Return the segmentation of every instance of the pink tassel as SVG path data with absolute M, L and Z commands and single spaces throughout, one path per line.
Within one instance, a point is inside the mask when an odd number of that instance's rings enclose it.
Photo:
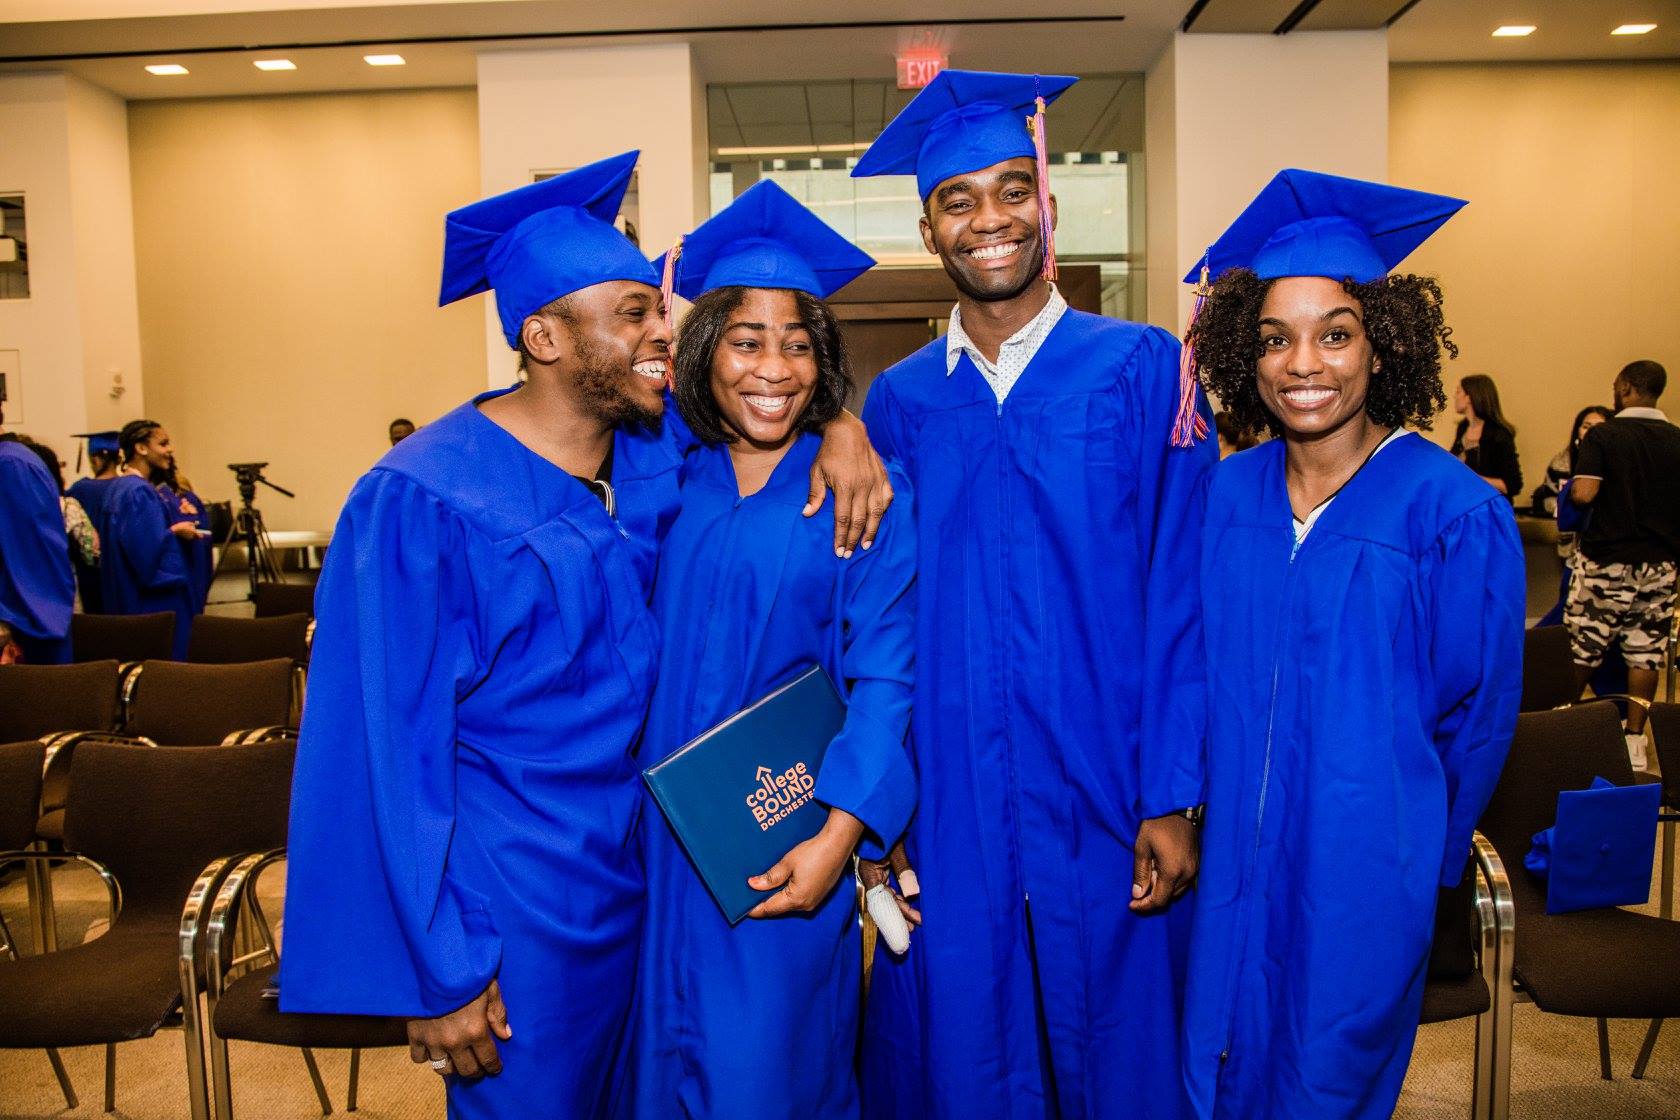
M 1034 115 L 1027 120 L 1034 139 L 1038 195 L 1044 251 L 1043 280 L 1054 282 L 1058 274 L 1054 243 L 1054 229 L 1051 211 L 1044 99 L 1040 96 L 1035 99 L 1036 106 Z
M 1179 385 L 1180 400 L 1170 439 L 1171 446 L 1189 447 L 1208 436 L 1207 422 L 1197 409 L 1197 397 L 1199 370 L 1192 341 L 1192 331 L 1208 295 L 1208 268 L 1204 261 L 1195 293 L 1195 298 L 1181 349 Z
M 676 266 L 682 252 L 684 237 L 680 236 L 666 255 L 661 282 L 661 295 L 665 327 L 672 338 L 671 354 L 674 358 L 675 342 L 674 309 Z M 668 363 L 666 379 L 668 390 L 674 392 L 674 361 Z

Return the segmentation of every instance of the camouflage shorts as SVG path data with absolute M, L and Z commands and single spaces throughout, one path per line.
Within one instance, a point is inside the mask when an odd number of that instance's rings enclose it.
M 1672 562 L 1638 564 L 1620 563 L 1598 564 L 1577 553 L 1564 614 L 1565 625 L 1569 628 L 1573 661 L 1582 666 L 1597 667 L 1612 644 L 1619 638 L 1629 668 L 1656 670 L 1662 667 L 1665 646 L 1672 628 L 1676 601 L 1676 564 Z

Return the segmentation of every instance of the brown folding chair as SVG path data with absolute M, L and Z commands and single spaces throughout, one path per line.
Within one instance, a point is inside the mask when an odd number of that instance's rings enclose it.
M 169 659 L 172 655 L 176 616 L 171 612 L 128 615 L 78 613 L 71 617 L 72 656 L 76 662 L 114 660 L 125 664 L 151 660 Z
M 45 747 L 38 740 L 0 745 L 0 852 L 23 850 L 33 841 Z M 47 1047 L 46 1053 L 68 1108 L 76 1109 L 78 1101 L 64 1065 L 56 1047 Z M 0 914 L 0 961 L 16 961 L 21 954 L 20 947 Z M 38 940 L 35 951 L 43 951 Z
M 196 619 L 189 639 L 187 662 L 204 664 L 228 664 L 287 658 L 301 664 L 307 660 L 308 652 L 306 637 L 310 618 L 304 612 L 267 617 L 250 618 L 213 615 L 204 615 Z
M 1440 892 L 1434 937 L 1419 1025 L 1475 1017 L 1471 1120 L 1505 1120 L 1509 1113 L 1511 1058 L 1512 988 L 1511 977 L 1515 933 L 1511 886 L 1499 854 L 1484 836 L 1475 833 L 1471 858 L 1459 887 Z
M 115 659 L 84 664 L 58 665 L 0 665 L 0 741 L 21 741 L 69 731 L 113 731 L 119 724 L 119 667 Z
M 94 869 L 106 883 L 112 917 L 108 930 L 92 941 L 0 965 L 0 1047 L 26 1049 L 100 1044 L 106 1046 L 105 1111 L 115 1110 L 115 1043 L 153 1036 L 179 1013 L 185 1031 L 192 1116 L 208 1118 L 198 1006 L 182 1001 L 182 990 L 202 979 L 180 975 L 178 941 L 185 903 L 213 896 L 226 872 L 243 853 L 271 850 L 285 838 L 294 745 L 282 742 L 230 747 L 158 748 L 138 745 L 88 742 L 75 752 L 63 853 L 8 852 L 4 860 L 75 861 Z
M 206 999 L 205 1034 L 210 1054 L 209 1065 L 216 1120 L 233 1120 L 232 1083 L 227 1041 L 234 1040 L 300 1048 L 323 1115 L 331 1114 L 331 1102 L 313 1055 L 313 1049 L 347 1049 L 351 1051 L 346 1110 L 356 1111 L 361 1049 L 407 1046 L 405 1019 L 379 1016 L 282 1013 L 276 1000 L 264 994 L 279 971 L 279 949 L 255 889 L 260 875 L 284 860 L 284 849 L 249 855 L 228 873 L 207 916 L 200 910 L 183 919 L 181 945 L 203 941 L 205 957 Z M 235 948 L 235 925 L 243 932 L 251 933 L 255 948 L 240 955 Z M 183 959 L 183 977 L 189 972 Z
M 124 733 L 145 738 L 160 744 L 216 743 L 253 729 L 289 728 L 294 662 L 287 657 L 239 664 L 207 665 L 162 661 L 146 662 L 129 678 Z
M 260 618 L 297 613 L 302 613 L 314 617 L 315 583 L 294 583 L 263 581 L 257 584 L 254 599 L 255 617 Z
M 1559 625 L 1531 628 L 1525 634 L 1520 712 L 1547 710 L 1572 703 L 1580 697 L 1567 627 Z
M 1610 1017 L 1649 1020 L 1647 1039 L 1634 1066 L 1634 1077 L 1642 1077 L 1663 1018 L 1680 1016 L 1680 969 L 1653 967 L 1652 962 L 1680 960 L 1680 923 L 1613 907 L 1562 914 L 1546 914 L 1546 885 L 1523 870 L 1510 877 L 1517 927 L 1513 975 L 1525 993 L 1546 1013 L 1596 1018 L 1602 1078 L 1613 1078 L 1607 1021 Z M 1535 834 L 1555 823 L 1559 792 L 1586 789 L 1597 775 L 1624 786 L 1635 780 L 1626 751 L 1620 713 L 1613 702 L 1601 700 L 1562 709 L 1520 714 L 1509 757 L 1480 826 L 1507 866 L 1520 866 Z

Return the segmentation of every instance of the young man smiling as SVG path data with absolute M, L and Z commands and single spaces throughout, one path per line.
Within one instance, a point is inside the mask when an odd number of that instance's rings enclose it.
M 1190 812 L 1201 804 L 1205 705 L 1197 592 L 1199 524 L 1215 444 L 1188 435 L 1212 419 L 1199 396 L 1180 397 L 1178 343 L 1165 331 L 1070 310 L 1052 283 L 1055 209 L 1030 127 L 1043 130 L 1042 109 L 1075 79 L 946 71 L 915 98 L 860 160 L 855 175 L 915 173 L 924 208 L 920 232 L 960 291 L 948 334 L 886 372 L 875 382 L 863 415 L 882 453 L 901 462 L 915 491 L 921 569 L 913 737 L 922 800 L 905 842 L 919 880 L 924 933 L 902 961 L 878 955 L 866 1032 L 865 1109 L 873 1117 L 1179 1116 L 1178 1047 L 1184 907 L 1169 907 L 1194 879 L 1198 848 Z

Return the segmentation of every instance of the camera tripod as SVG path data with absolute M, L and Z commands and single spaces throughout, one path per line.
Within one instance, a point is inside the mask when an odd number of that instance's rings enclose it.
M 294 493 L 268 480 L 262 472 L 267 462 L 229 463 L 229 469 L 235 472 L 241 505 L 234 513 L 233 525 L 227 543 L 237 540 L 244 542 L 247 555 L 250 599 L 255 600 L 259 582 L 278 582 L 280 578 L 278 562 L 260 510 L 255 505 L 256 485 L 260 483 L 287 497 L 295 497 Z M 226 560 L 228 551 L 225 547 L 217 571 Z

